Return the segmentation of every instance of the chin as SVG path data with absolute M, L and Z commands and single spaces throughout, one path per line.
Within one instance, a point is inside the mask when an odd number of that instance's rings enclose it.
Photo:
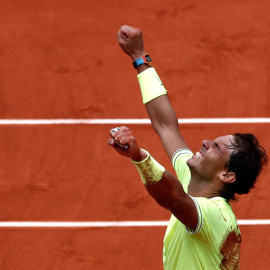
M 192 157 L 191 159 L 187 160 L 186 164 L 187 164 L 189 168 L 193 167 L 194 165 L 194 161 Z

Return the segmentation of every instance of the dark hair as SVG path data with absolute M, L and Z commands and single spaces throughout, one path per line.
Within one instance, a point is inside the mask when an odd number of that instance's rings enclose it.
M 246 194 L 250 192 L 250 189 L 254 188 L 254 185 L 259 175 L 262 170 L 263 166 L 267 164 L 268 160 L 265 149 L 260 145 L 257 138 L 253 134 L 245 133 L 246 134 L 238 133 L 234 133 L 234 140 L 231 145 L 226 145 L 227 148 L 234 150 L 225 166 L 226 170 L 229 172 L 234 172 L 236 176 L 235 182 L 231 183 L 225 184 L 223 190 L 220 191 L 221 196 L 229 200 L 237 200 L 236 194 Z

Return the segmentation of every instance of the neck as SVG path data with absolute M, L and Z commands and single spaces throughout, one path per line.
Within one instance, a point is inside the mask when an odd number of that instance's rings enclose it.
M 221 189 L 220 183 L 221 182 L 216 180 L 208 181 L 202 180 L 192 176 L 188 187 L 188 194 L 194 197 L 201 197 L 210 198 L 218 196 L 220 196 L 219 190 Z

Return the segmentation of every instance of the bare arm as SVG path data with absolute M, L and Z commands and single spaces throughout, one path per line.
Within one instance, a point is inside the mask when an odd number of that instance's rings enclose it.
M 167 95 L 163 95 L 146 104 L 146 108 L 153 127 L 156 132 L 160 138 L 167 154 L 170 159 L 175 152 L 179 149 L 184 148 L 188 148 L 188 147 L 183 138 L 179 130 L 178 121 L 177 117 L 171 105 Z
M 151 196 L 156 200 L 158 204 L 172 212 L 176 218 L 180 220 L 184 224 L 195 231 L 197 224 L 198 217 L 196 207 L 193 201 L 190 196 L 186 194 L 179 180 L 169 172 L 165 170 L 160 179 L 153 179 L 157 181 L 149 183 L 145 183 L 146 189 Z M 147 159 L 147 154 L 143 150 L 139 148 L 138 144 L 129 129 L 125 127 L 121 127 L 119 131 L 114 132 L 110 132 L 111 137 L 108 142 L 118 153 L 124 156 L 131 158 L 133 161 L 142 162 Z M 154 168 L 147 166 L 147 174 Z M 128 148 L 126 149 L 120 146 L 128 146 Z
M 154 198 L 159 205 L 171 211 L 172 214 L 181 222 L 186 225 L 189 229 L 195 230 L 198 222 L 198 216 L 196 207 L 193 201 L 190 196 L 185 193 L 181 184 L 179 180 L 173 175 L 169 172 L 165 171 L 163 176 L 161 180 L 157 184 L 153 185 L 145 185 L 146 189 L 150 195 Z
M 187 145 L 184 140 L 179 130 L 177 117 L 172 107 L 167 95 L 163 95 L 156 98 L 145 104 L 150 119 L 153 127 L 156 132 L 160 138 L 167 154 L 170 159 L 175 151 L 181 148 L 187 148 Z M 139 29 L 128 26 L 122 26 L 117 34 L 118 38 L 119 44 L 125 53 L 130 56 L 133 61 L 141 57 L 145 53 L 142 34 L 141 30 Z M 147 65 L 140 65 L 137 69 L 139 74 L 151 67 Z

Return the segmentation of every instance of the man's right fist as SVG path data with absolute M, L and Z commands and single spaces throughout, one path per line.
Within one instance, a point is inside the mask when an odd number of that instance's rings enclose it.
M 124 52 L 131 57 L 133 61 L 139 58 L 143 55 L 145 54 L 142 32 L 140 29 L 125 25 L 123 26 L 122 26 L 117 34 L 118 42 Z

